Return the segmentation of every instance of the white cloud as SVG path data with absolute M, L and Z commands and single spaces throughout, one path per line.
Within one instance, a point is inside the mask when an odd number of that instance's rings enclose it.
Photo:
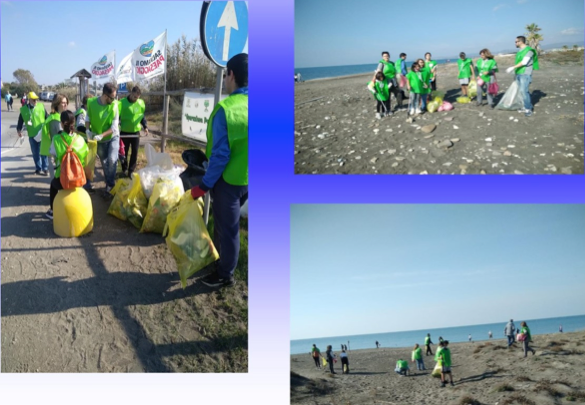
M 583 34 L 584 30 L 583 28 L 570 28 L 562 31 L 561 32 L 562 35 L 574 35 Z
M 500 4 L 496 6 L 493 9 L 493 11 L 497 11 L 502 8 L 509 7 L 505 4 Z
M 69 42 L 68 46 L 71 47 L 75 47 L 76 45 L 74 41 L 70 41 L 72 42 Z

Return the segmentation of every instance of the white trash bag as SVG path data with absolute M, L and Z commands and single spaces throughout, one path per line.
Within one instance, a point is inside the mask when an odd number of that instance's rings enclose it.
M 519 86 L 517 81 L 515 80 L 504 94 L 499 102 L 494 109 L 507 110 L 515 110 L 524 109 L 524 95 Z

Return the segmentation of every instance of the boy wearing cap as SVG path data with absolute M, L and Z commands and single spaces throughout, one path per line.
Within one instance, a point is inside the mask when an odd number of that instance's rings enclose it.
M 28 103 L 21 107 L 17 125 L 17 131 L 19 138 L 23 138 L 22 129 L 25 124 L 35 165 L 35 174 L 44 176 L 48 176 L 48 157 L 40 155 L 41 136 L 40 132 L 45 121 L 48 115 L 43 104 L 36 101 L 40 98 L 32 90 L 28 95 Z

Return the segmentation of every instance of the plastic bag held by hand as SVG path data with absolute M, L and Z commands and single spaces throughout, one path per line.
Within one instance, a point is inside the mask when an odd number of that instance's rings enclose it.
M 167 216 L 167 220 L 163 234 L 166 238 L 166 243 L 173 254 L 176 261 L 182 287 L 186 288 L 186 279 L 220 257 L 210 237 L 202 217 L 203 209 L 203 203 L 202 199 L 193 200 L 189 190 L 184 193 L 178 206 L 173 209 Z
M 514 71 L 514 67 L 510 67 L 506 69 L 507 74 L 508 73 L 512 73 Z
M 96 135 L 95 137 L 94 135 L 94 140 L 98 142 L 102 140 L 103 139 L 103 135 Z

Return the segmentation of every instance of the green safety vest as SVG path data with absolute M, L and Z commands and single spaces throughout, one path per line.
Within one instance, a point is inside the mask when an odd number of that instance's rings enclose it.
M 430 341 L 431 340 L 429 336 L 428 336 L 426 337 L 425 338 L 425 345 L 429 345 Z
M 450 351 L 448 348 L 444 348 L 440 351 L 440 355 L 439 357 L 441 360 L 441 364 L 446 367 L 450 367 L 451 365 L 451 360 Z
M 29 138 L 34 138 L 38 133 L 42 126 L 45 121 L 45 117 L 46 113 L 44 106 L 42 103 L 37 102 L 36 106 L 31 110 L 29 109 L 30 105 L 28 104 L 20 108 L 20 113 L 26 126 Z M 30 127 L 28 124 L 29 120 L 31 120 L 32 124 Z
M 422 72 L 420 78 L 419 76 L 416 72 L 412 71 L 405 76 L 408 80 L 411 87 L 411 91 L 416 94 L 421 94 L 423 90 L 422 74 Z M 426 345 L 426 341 L 425 339 L 425 343 Z
M 430 71 L 431 70 L 437 65 L 437 62 L 433 60 L 428 61 L 428 63 L 425 59 L 425 66 L 428 66 Z M 431 72 L 433 78 L 434 78 L 434 74 L 435 73 Z
M 44 123 L 42 127 L 42 135 L 40 149 L 40 155 L 44 156 L 48 156 L 52 139 L 50 132 L 50 123 L 53 121 L 60 121 L 60 114 L 56 112 L 49 115 L 47 119 Z
M 390 98 L 389 91 L 388 82 L 387 80 L 381 81 L 376 80 L 374 86 L 377 91 L 374 95 L 375 98 L 380 101 L 386 101 Z M 368 84 L 368 86 L 372 84 L 371 80 Z
M 73 151 L 78 157 L 82 165 L 85 167 L 87 154 L 88 154 L 88 147 L 83 138 L 75 133 L 73 135 L 67 134 L 63 131 L 59 131 L 58 135 L 55 135 L 53 141 L 56 153 L 56 159 L 55 178 L 60 178 L 60 168 L 61 162 L 67 151 L 67 147 L 62 137 L 64 137 L 68 144 L 71 145 Z
M 422 94 L 430 94 L 431 92 L 430 82 L 431 76 L 430 68 L 426 64 L 425 67 L 420 70 L 420 71 L 422 75 L 422 79 L 423 83 L 427 84 L 427 88 L 422 88 L 421 93 Z
M 471 76 L 471 72 L 472 60 L 469 58 L 464 59 L 466 60 L 458 59 L 457 61 L 459 73 L 458 78 L 461 79 L 468 78 Z
M 440 353 L 442 352 L 443 348 L 444 347 L 439 346 L 436 351 L 435 354 L 434 360 L 436 361 L 440 361 Z
M 391 79 L 395 77 L 396 73 L 396 69 L 393 62 L 389 61 L 387 62 L 382 59 L 378 62 L 384 64 L 383 73 L 385 75 L 386 79 Z
M 140 131 L 141 127 L 140 123 L 144 116 L 145 109 L 145 105 L 143 99 L 138 99 L 136 102 L 132 103 L 126 97 L 119 102 L 119 113 L 120 125 L 121 131 L 134 133 Z
M 402 60 L 401 58 L 394 63 L 395 69 L 395 73 L 398 74 L 402 74 L 401 64 Z
M 87 105 L 87 112 L 90 122 L 90 130 L 97 135 L 104 133 L 111 128 L 115 113 L 114 108 L 118 109 L 118 102 L 115 101 L 108 105 L 101 105 L 98 101 L 98 97 L 89 98 Z M 111 140 L 112 134 L 102 139 L 99 143 L 107 142 Z
M 404 360 L 398 360 L 396 364 L 396 367 L 402 369 L 407 369 L 408 367 L 408 362 Z
M 420 347 L 414 350 L 413 349 L 412 356 L 412 360 L 414 360 L 421 359 L 422 357 L 421 349 Z
M 85 109 L 82 107 L 78 109 L 74 114 L 75 118 L 76 117 L 82 113 L 86 113 Z
M 515 62 L 516 64 L 520 63 L 529 51 L 533 51 L 533 70 L 539 70 L 538 56 L 537 51 L 532 48 L 528 46 L 526 46 L 526 47 L 517 53 Z M 518 74 L 524 74 L 526 67 L 527 66 L 523 66 L 515 69 L 515 73 Z
M 230 159 L 222 175 L 224 180 L 229 184 L 239 186 L 248 185 L 248 95 L 239 93 L 230 96 L 218 103 L 212 112 L 209 119 L 207 129 L 207 137 L 206 156 L 210 158 L 213 145 L 213 120 L 220 107 L 224 109 L 227 125 L 228 138 L 230 151 Z
M 488 72 L 492 70 L 493 68 L 497 72 L 498 70 L 496 61 L 492 59 L 488 59 L 484 60 L 483 59 L 479 59 L 476 64 L 477 66 L 480 77 L 484 82 L 489 83 L 490 81 L 490 76 L 486 74 L 484 75 L 481 74 L 482 71 L 486 71 Z

